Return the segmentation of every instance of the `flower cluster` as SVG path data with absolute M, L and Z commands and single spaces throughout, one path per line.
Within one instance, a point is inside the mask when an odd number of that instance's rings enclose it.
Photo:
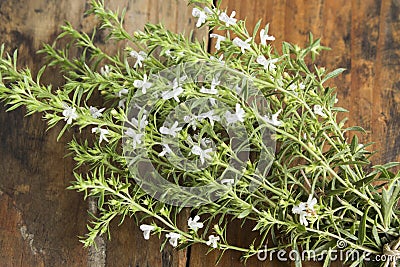
M 93 0 L 90 12 L 99 18 L 101 30 L 107 30 L 110 38 L 132 44 L 116 55 L 109 55 L 98 48 L 91 38 L 67 24 L 59 39 L 67 37 L 82 54 L 72 58 L 56 45 L 46 45 L 41 52 L 46 53 L 52 63 L 64 71 L 65 83 L 56 91 L 34 79 L 29 70 L 17 70 L 14 57 L 6 54 L 3 46 L 0 51 L 0 98 L 12 109 L 25 105 L 29 113 L 42 112 L 50 127 L 63 123 L 59 137 L 74 126 L 91 131 L 94 142 L 75 137 L 68 143 L 77 166 L 74 183 L 69 187 L 97 200 L 99 211 L 83 241 L 86 247 L 92 245 L 98 235 L 108 232 L 110 223 L 116 217 L 128 218 L 132 216 L 152 222 L 138 226 L 147 241 L 153 233 L 163 237 L 172 247 L 184 247 L 189 244 L 200 243 L 214 249 L 242 251 L 245 259 L 258 254 L 267 235 L 273 235 L 274 244 L 268 249 L 316 250 L 320 248 L 334 249 L 338 241 L 347 241 L 344 249 L 379 254 L 397 250 L 400 237 L 400 212 L 397 204 L 400 198 L 400 174 L 390 171 L 398 163 L 391 163 L 370 167 L 368 144 L 360 144 L 354 131 L 364 132 L 361 127 L 346 127 L 345 121 L 337 122 L 338 114 L 346 110 L 338 106 L 334 89 L 325 86 L 326 81 L 339 75 L 343 68 L 330 72 L 311 63 L 324 47 L 310 35 L 309 44 L 303 48 L 285 41 L 278 50 L 273 45 L 276 38 L 269 34 L 268 24 L 261 30 L 258 22 L 251 36 L 246 28 L 246 22 L 237 18 L 235 11 L 230 12 L 201 0 L 190 0 L 198 5 L 191 10 L 198 27 L 209 26 L 211 40 L 215 43 L 215 52 L 211 52 L 200 42 L 169 31 L 161 25 L 147 24 L 144 29 L 131 35 L 124 29 L 120 15 L 104 8 L 103 1 Z M 253 223 L 256 239 L 250 244 L 232 244 L 227 229 L 232 218 Z M 361 258 L 347 260 L 353 266 L 364 264 Z M 177 222 L 183 215 L 187 223 L 184 228 Z M 187 218 L 184 208 L 188 208 L 194 216 Z M 104 101 L 93 100 L 94 95 Z

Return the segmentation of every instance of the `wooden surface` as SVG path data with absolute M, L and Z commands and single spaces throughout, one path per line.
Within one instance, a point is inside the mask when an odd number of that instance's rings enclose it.
M 82 194 L 65 190 L 72 178 L 73 161 L 63 156 L 66 152 L 65 145 L 71 134 L 65 136 L 60 142 L 56 142 L 57 128 L 46 132 L 46 126 L 39 115 L 25 118 L 23 108 L 7 114 L 1 105 L 0 112 L 0 266 L 147 266 L 151 267 L 166 266 L 213 266 L 218 254 L 213 252 L 205 256 L 207 247 L 195 245 L 188 251 L 175 252 L 170 247 L 161 253 L 155 237 L 144 243 L 141 231 L 128 219 L 121 227 L 112 227 L 112 241 L 100 240 L 100 250 L 84 250 L 76 237 L 85 234 L 88 204 L 82 200 Z M 364 127 L 369 133 L 363 137 L 363 142 L 376 141 L 375 148 L 382 151 L 372 159 L 377 163 L 400 159 L 400 29 L 400 1 L 394 0 L 224 0 L 223 5 L 237 12 L 237 18 L 247 18 L 248 25 L 254 25 L 258 18 L 270 23 L 270 33 L 277 37 L 276 44 L 283 40 L 305 45 L 309 31 L 322 38 L 323 45 L 330 46 L 332 51 L 324 52 L 317 63 L 330 69 L 344 67 L 348 70 L 331 84 L 338 88 L 339 103 L 351 111 L 349 125 L 358 124 Z M 27 65 L 36 71 L 43 59 L 34 53 L 45 42 L 52 42 L 59 31 L 59 26 L 66 20 L 71 21 L 74 26 L 89 32 L 95 23 L 93 17 L 84 17 L 83 12 L 89 7 L 85 0 L 7 0 L 0 0 L 0 43 L 5 43 L 9 49 L 19 48 L 21 66 Z M 165 23 L 168 28 L 174 31 L 190 31 L 195 23 L 184 0 L 111 0 L 110 8 L 127 7 L 126 26 L 131 32 L 142 27 L 146 21 Z M 229 232 L 229 237 L 237 243 L 243 244 L 250 241 L 250 226 L 241 227 L 235 222 Z M 226 252 L 218 266 L 242 266 L 237 253 Z M 289 266 L 293 263 L 261 262 L 254 258 L 248 262 L 248 266 Z M 46 80 L 57 85 L 62 81 L 59 75 L 48 75 Z M 115 51 L 116 47 L 106 46 L 106 51 Z M 205 31 L 196 34 L 205 37 Z

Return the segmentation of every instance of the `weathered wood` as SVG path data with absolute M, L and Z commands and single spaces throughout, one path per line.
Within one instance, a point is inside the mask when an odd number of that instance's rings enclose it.
M 368 134 L 362 138 L 362 142 L 376 141 L 374 148 L 382 151 L 373 158 L 373 163 L 382 163 L 389 160 L 400 160 L 400 138 L 398 134 L 400 114 L 400 3 L 396 0 L 319 0 L 315 1 L 299 0 L 223 0 L 229 11 L 236 10 L 239 18 L 247 17 L 247 24 L 251 27 L 260 18 L 270 23 L 270 33 L 277 37 L 276 44 L 284 40 L 304 45 L 309 31 L 322 38 L 322 44 L 332 48 L 331 52 L 323 52 L 317 64 L 332 69 L 344 66 L 348 70 L 330 84 L 338 88 L 339 103 L 350 110 L 348 125 L 358 124 L 366 128 Z M 57 128 L 48 131 L 40 116 L 24 117 L 24 110 L 20 109 L 11 113 L 5 113 L 2 106 L 0 114 L 0 151 L 2 158 L 0 165 L 0 266 L 96 266 L 88 256 L 89 251 L 82 248 L 77 236 L 85 233 L 87 203 L 82 200 L 82 195 L 65 190 L 72 178 L 73 161 L 69 158 L 64 158 L 65 144 L 71 133 L 67 134 L 60 142 L 56 143 Z M 92 16 L 84 17 L 83 13 L 88 7 L 88 1 L 9 0 L 0 2 L 0 42 L 5 43 L 10 50 L 18 47 L 21 66 L 26 65 L 36 71 L 43 59 L 34 53 L 45 42 L 52 42 L 59 31 L 59 27 L 66 19 L 79 29 L 90 32 L 96 22 Z M 169 245 L 163 253 L 159 252 L 160 241 L 155 237 L 145 241 L 140 230 L 127 218 L 122 226 L 112 225 L 112 240 L 105 243 L 105 266 L 213 266 L 219 253 L 212 252 L 205 256 L 208 247 L 199 245 L 193 246 L 189 251 L 175 252 Z M 142 28 L 145 22 L 163 22 L 168 29 L 177 32 L 188 32 L 194 28 L 195 21 L 191 16 L 191 8 L 186 8 L 185 0 L 121 0 L 108 3 L 111 8 L 127 8 L 126 27 L 131 32 Z M 242 230 L 236 221 L 229 229 L 228 236 L 237 244 L 248 244 L 252 241 L 251 225 L 245 225 Z M 239 261 L 240 253 L 226 252 L 218 266 L 243 266 Z M 248 261 L 248 266 L 283 266 L 294 263 L 270 262 L 260 262 L 254 257 Z M 60 85 L 61 78 L 56 75 L 46 75 L 45 81 Z M 108 52 L 115 51 L 116 47 L 102 46 Z M 189 214 L 183 214 L 181 220 L 183 226 Z M 204 30 L 197 36 L 206 36 Z M 317 266 L 311 263 L 306 266 Z
M 257 20 L 261 18 L 264 23 L 270 23 L 270 33 L 276 37 L 275 46 L 284 41 L 294 42 L 303 47 L 307 43 L 308 33 L 312 32 L 316 38 L 322 37 L 322 44 L 332 48 L 332 51 L 324 51 L 316 64 L 331 70 L 341 67 L 347 68 L 346 72 L 329 84 L 337 88 L 339 103 L 351 112 L 344 115 L 350 118 L 347 126 L 360 125 L 366 129 L 367 135 L 361 136 L 361 141 L 365 143 L 373 141 L 377 143 L 372 148 L 381 151 L 371 159 L 375 165 L 389 161 L 400 160 L 400 137 L 399 133 L 400 111 L 399 105 L 400 97 L 400 2 L 395 0 L 356 0 L 352 1 L 340 0 L 320 0 L 316 1 L 298 0 L 257 0 L 247 1 L 227 0 L 223 2 L 223 7 L 227 7 L 229 15 L 232 10 L 236 10 L 238 18 L 247 18 L 246 22 L 250 33 Z M 206 248 L 197 248 L 192 250 L 190 257 L 190 266 L 212 266 L 216 258 L 215 254 L 211 253 L 212 257 L 203 257 Z M 242 266 L 236 253 L 226 252 L 219 266 Z M 236 243 L 245 244 L 246 236 L 241 232 L 250 233 L 252 228 L 245 226 L 244 230 L 236 229 Z M 262 266 L 283 266 L 284 263 L 268 263 L 264 262 Z M 316 263 L 307 263 L 306 266 L 320 266 Z M 261 266 L 256 261 L 248 266 Z M 339 262 L 335 266 L 342 266 Z
M 0 251 L 0 266 L 94 266 L 99 267 L 103 265 L 110 266 L 186 266 L 186 251 L 177 251 L 168 246 L 163 253 L 159 252 L 160 243 L 155 236 L 151 242 L 145 242 L 141 231 L 129 220 L 119 227 L 114 223 L 112 227 L 112 240 L 100 245 L 100 252 L 93 249 L 85 250 L 78 241 L 78 235 L 85 235 L 86 229 L 88 203 L 82 200 L 82 195 L 65 189 L 73 178 L 72 174 L 73 164 L 71 158 L 64 158 L 66 142 L 70 139 L 71 133 L 67 134 L 59 143 L 55 142 L 58 128 L 45 132 L 46 126 L 39 115 L 24 118 L 24 108 L 10 113 L 5 113 L 2 107 L 0 117 L 1 132 L 0 130 L 2 161 L 0 165 L 0 188 L 4 193 L 2 198 L 5 203 L 15 203 L 1 208 L 0 213 L 2 218 L 8 218 L 8 223 L 1 234 L 2 245 Z M 5 43 L 8 51 L 19 48 L 19 66 L 28 66 L 35 73 L 44 62 L 42 57 L 35 54 L 43 42 L 52 43 L 60 30 L 59 26 L 66 20 L 70 21 L 75 28 L 91 33 L 96 21 L 93 16 L 84 16 L 84 12 L 89 6 L 89 1 L 64 1 L 25 0 L 21 1 L 0 1 L 0 16 L 3 22 L 0 26 L 0 43 Z M 191 15 L 191 10 L 187 9 L 185 1 L 166 1 L 156 0 L 148 1 L 123 0 L 106 2 L 112 10 L 127 8 L 126 27 L 132 33 L 136 30 L 141 30 L 146 22 L 162 22 L 172 31 L 189 33 L 194 27 L 195 22 Z M 52 73 L 43 75 L 43 81 L 57 85 L 62 82 L 62 76 Z M 102 45 L 99 39 L 99 46 L 107 52 L 112 53 L 125 44 L 115 45 Z

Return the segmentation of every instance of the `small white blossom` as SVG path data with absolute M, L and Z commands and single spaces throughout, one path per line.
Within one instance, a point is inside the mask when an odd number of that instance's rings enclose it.
M 242 109 L 239 103 L 236 104 L 235 113 L 232 114 L 230 111 L 226 111 L 225 116 L 225 117 L 227 121 L 228 125 L 231 124 L 238 122 L 238 121 L 243 122 L 244 122 L 245 111 Z
M 160 157 L 166 156 L 164 155 L 167 154 L 171 154 L 173 153 L 168 144 L 162 144 L 163 146 L 163 150 L 157 155 Z
M 327 116 L 323 111 L 323 108 L 319 105 L 314 105 L 313 109 L 315 114 L 320 116 L 324 118 L 328 117 Z
M 276 69 L 276 67 L 275 63 L 279 62 L 278 61 L 278 59 L 268 59 L 268 60 L 262 55 L 261 55 L 257 57 L 256 62 L 263 66 L 264 68 L 265 69 L 270 71 Z
M 184 91 L 182 87 L 176 87 L 178 88 L 174 88 L 173 90 L 162 92 L 162 97 L 164 100 L 168 100 L 174 98 L 177 102 L 181 102 L 180 101 L 178 97 Z
M 144 231 L 143 232 L 144 239 L 147 240 L 150 238 L 150 232 L 154 230 L 155 228 L 155 226 L 151 225 L 142 224 L 141 226 L 140 224 L 140 230 Z
M 215 8 L 214 7 L 212 11 L 210 8 L 206 7 L 204 7 L 204 12 L 208 14 L 209 15 L 213 15 L 215 12 L 218 16 L 221 12 L 219 9 Z
M 94 127 L 93 129 L 92 127 L 92 133 L 98 133 L 100 134 L 99 141 L 99 145 L 104 139 L 106 142 L 110 142 L 109 141 L 106 136 L 107 134 L 108 136 L 109 132 L 107 129 L 103 129 L 98 127 Z
M 176 127 L 178 126 L 178 122 L 176 120 L 173 125 L 169 128 L 164 126 L 160 127 L 160 133 L 167 135 L 172 135 L 170 136 L 176 137 L 178 131 L 182 130 L 182 127 Z
M 206 245 L 210 246 L 214 248 L 217 248 L 217 243 L 220 239 L 220 237 L 218 236 L 211 235 L 210 234 L 209 239 L 210 240 L 206 241 Z
M 205 147 L 207 147 L 212 142 L 211 139 L 207 138 L 201 138 L 200 140 L 200 144 Z M 197 134 L 195 134 L 194 136 L 198 141 L 198 137 L 199 138 Z
M 106 66 L 101 67 L 100 71 L 101 75 L 106 76 L 108 76 L 110 72 L 111 71 L 109 66 L 108 65 L 104 65 Z
M 210 121 L 210 123 L 213 127 L 214 125 L 214 121 L 219 121 L 221 120 L 220 116 L 216 115 L 214 115 L 214 110 L 210 110 L 210 111 L 203 113 L 199 114 L 198 117 L 199 119 L 203 119 L 208 118 Z
M 236 14 L 235 10 L 234 12 L 233 10 L 230 16 L 229 16 L 224 12 L 220 13 L 219 15 L 219 19 L 223 22 L 225 23 L 226 27 L 229 27 L 231 25 L 235 25 L 237 20 L 237 19 L 234 18 Z
M 124 88 L 120 90 L 117 94 L 120 99 L 118 106 L 119 107 L 123 108 L 125 107 L 126 97 L 126 96 L 129 92 L 129 90 L 125 88 Z
M 169 50 L 167 50 L 164 52 L 166 56 L 171 57 L 172 57 L 171 50 L 167 49 Z
M 225 41 L 227 39 L 225 38 L 227 37 L 216 34 L 213 33 L 211 34 L 210 35 L 211 38 L 215 38 L 217 39 L 216 42 L 215 48 L 218 50 L 220 50 L 220 47 L 221 41 Z
M 250 50 L 251 48 L 250 44 L 248 43 L 251 41 L 252 37 L 249 38 L 244 41 L 239 38 L 240 37 L 235 37 L 234 41 L 233 39 L 233 44 L 239 47 L 240 47 L 242 53 L 245 53 L 245 50 Z
M 216 86 L 220 85 L 220 82 L 217 77 L 212 78 L 211 87 L 212 88 L 208 89 L 202 86 L 202 88 L 200 90 L 201 93 L 210 94 L 216 94 L 218 93 L 218 89 L 217 91 Z
M 271 118 L 270 119 L 267 115 L 262 117 L 266 122 L 276 127 L 279 127 L 283 125 L 283 122 L 279 120 L 278 119 L 279 114 L 283 111 L 282 110 L 281 108 L 280 110 L 271 116 Z
M 308 217 L 316 214 L 314 207 L 317 202 L 317 199 L 311 195 L 309 195 L 307 202 L 301 202 L 298 206 L 294 206 L 292 209 L 292 213 L 295 214 L 299 214 L 300 216 L 300 223 L 305 226 L 309 226 L 307 225 L 309 224 L 306 217 Z
M 172 232 L 169 233 L 165 235 L 167 236 L 165 237 L 169 238 L 169 243 L 174 247 L 176 247 L 178 244 L 178 240 L 181 236 L 180 234 Z
M 235 88 L 236 93 L 239 95 L 241 94 L 243 89 L 238 85 L 236 85 Z
M 71 124 L 74 119 L 75 121 L 78 117 L 78 114 L 76 112 L 76 108 L 74 107 L 69 107 L 68 105 L 64 104 L 64 109 L 62 113 L 62 114 L 64 117 L 64 121 L 67 121 L 67 124 Z
M 264 29 L 263 28 L 260 32 L 260 36 L 261 42 L 262 45 L 266 45 L 266 41 L 274 41 L 276 37 L 268 35 L 268 32 Z
M 218 90 L 214 89 L 208 89 L 202 86 L 202 88 L 200 90 L 201 93 L 208 94 L 218 94 Z
M 197 19 L 198 17 L 198 20 L 196 24 L 196 28 L 197 27 L 199 28 L 202 24 L 206 22 L 207 16 L 207 14 L 203 11 L 195 7 L 196 8 L 193 8 L 192 12 L 192 16 L 196 17 Z
M 125 88 L 122 89 L 117 93 L 119 98 L 123 98 L 125 96 L 129 93 L 129 90 Z
M 141 144 L 142 143 L 142 139 L 143 135 L 142 133 L 137 133 L 134 129 L 130 128 L 125 131 L 125 135 L 131 138 L 132 140 L 132 145 L 135 150 L 137 144 Z
M 185 74 L 184 76 L 177 78 L 174 79 L 172 83 L 170 81 L 169 84 L 173 89 L 176 89 L 180 87 L 180 83 L 184 82 L 187 78 L 187 77 Z
M 132 124 L 139 130 L 142 130 L 143 129 L 148 125 L 147 116 L 148 115 L 144 114 L 143 115 L 139 122 L 138 119 L 134 118 L 131 119 Z
M 146 58 L 147 54 L 143 51 L 141 51 L 137 52 L 133 50 L 130 52 L 130 56 L 137 59 L 136 60 L 136 61 L 134 65 L 134 68 L 138 67 L 136 66 L 142 67 L 142 63 Z
M 232 186 L 235 182 L 235 180 L 233 179 L 222 179 L 221 182 L 221 184 L 229 186 Z
M 204 163 L 206 159 L 210 160 L 213 158 L 208 154 L 213 152 L 211 148 L 203 150 L 200 146 L 194 144 L 191 150 L 191 151 L 194 155 L 198 155 L 200 158 L 201 163 L 204 164 Z
M 101 117 L 102 116 L 102 112 L 106 109 L 104 108 L 98 109 L 98 108 L 91 106 L 89 107 L 89 111 L 92 117 L 96 119 L 97 118 Z
M 225 61 L 223 61 L 223 56 L 225 55 L 221 54 L 222 55 L 218 58 L 214 57 L 215 56 L 210 56 L 210 59 L 214 61 L 217 61 L 222 64 L 225 64 Z
M 145 75 L 144 73 L 143 80 L 135 80 L 133 84 L 135 88 L 141 89 L 143 94 L 146 94 L 148 88 L 149 89 L 152 85 L 152 83 L 148 82 L 146 73 Z
M 216 103 L 216 99 L 214 98 L 209 98 L 210 104 L 215 107 L 217 104 Z
M 188 224 L 189 228 L 195 231 L 196 233 L 198 229 L 203 228 L 204 224 L 201 222 L 197 222 L 201 219 L 200 218 L 197 214 L 192 220 L 191 216 L 188 220 Z

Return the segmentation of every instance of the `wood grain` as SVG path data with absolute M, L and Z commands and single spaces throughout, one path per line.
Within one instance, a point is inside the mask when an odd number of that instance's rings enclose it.
M 307 43 L 308 33 L 312 32 L 316 38 L 322 38 L 322 44 L 333 49 L 323 52 L 316 64 L 331 70 L 342 67 L 347 69 L 344 73 L 333 81 L 329 85 L 337 88 L 339 104 L 350 111 L 344 116 L 349 117 L 348 126 L 359 125 L 365 128 L 367 132 L 365 136 L 360 136 L 361 142 L 376 142 L 372 149 L 380 151 L 372 159 L 373 164 L 380 164 L 389 161 L 400 161 L 400 137 L 399 133 L 400 125 L 400 63 L 400 2 L 395 0 L 317 0 L 313 1 L 301 0 L 259 0 L 247 1 L 227 0 L 222 3 L 228 10 L 229 15 L 233 9 L 237 12 L 236 18 L 245 19 L 250 33 L 258 19 L 262 19 L 264 23 L 270 23 L 270 33 L 276 37 L 275 45 L 279 47 L 281 41 L 288 41 L 303 46 Z M 190 257 L 190 266 L 213 266 L 216 257 L 213 252 L 211 257 L 204 258 L 203 254 L 208 249 L 200 247 L 192 250 Z M 232 232 L 235 242 L 239 244 L 245 244 L 248 237 L 245 233 L 251 233 L 251 227 L 245 225 L 243 229 L 236 227 Z M 223 256 L 220 266 L 242 266 L 236 253 L 228 252 Z M 284 266 L 285 262 L 252 262 L 247 266 Z M 320 266 L 320 264 L 308 262 L 305 266 Z M 342 266 L 337 261 L 333 266 Z
M 350 111 L 348 125 L 359 124 L 369 133 L 361 138 L 363 142 L 376 141 L 374 148 L 382 151 L 373 158 L 374 164 L 394 160 L 400 160 L 400 137 L 399 133 L 400 112 L 400 3 L 396 0 L 241 0 L 224 0 L 223 4 L 229 11 L 236 10 L 239 18 L 246 18 L 249 31 L 259 18 L 270 23 L 270 33 L 275 36 L 277 45 L 284 40 L 302 45 L 306 44 L 308 32 L 313 32 L 316 37 L 321 37 L 323 45 L 331 47 L 332 51 L 323 53 L 316 64 L 332 69 L 344 66 L 348 70 L 330 84 L 338 88 L 339 103 Z M 66 143 L 72 133 L 68 133 L 60 142 L 56 142 L 57 128 L 46 132 L 46 126 L 39 115 L 25 118 L 23 108 L 7 114 L 1 106 L 0 115 L 0 151 L 2 158 L 0 165 L 0 266 L 95 266 L 90 260 L 89 251 L 82 248 L 77 236 L 85 233 L 87 203 L 82 200 L 82 195 L 65 190 L 72 178 L 73 161 L 69 158 L 64 158 Z M 0 42 L 5 43 L 9 50 L 19 49 L 21 67 L 25 65 L 36 71 L 44 59 L 34 53 L 45 42 L 52 42 L 59 31 L 59 26 L 66 20 L 71 21 L 74 26 L 89 33 L 97 21 L 92 17 L 86 17 L 82 14 L 88 7 L 88 1 L 11 0 L 0 2 Z M 120 226 L 112 225 L 112 240 L 105 243 L 105 266 L 192 266 L 214 266 L 218 254 L 214 251 L 205 256 L 208 248 L 200 245 L 193 246 L 189 251 L 176 252 L 168 246 L 164 252 L 159 252 L 160 241 L 155 237 L 151 237 L 150 241 L 144 242 L 141 231 L 131 221 L 127 220 Z M 195 21 L 191 16 L 191 9 L 187 8 L 184 0 L 121 0 L 107 2 L 110 8 L 127 8 L 126 28 L 131 32 L 142 28 L 145 22 L 163 22 L 171 31 L 187 33 L 194 28 Z M 236 244 L 246 244 L 252 241 L 251 225 L 244 225 L 242 229 L 237 221 L 232 223 L 228 235 Z M 226 252 L 218 266 L 242 266 L 239 253 Z M 246 266 L 288 266 L 294 263 L 262 262 L 253 257 Z M 58 85 L 62 82 L 62 77 L 53 74 L 45 76 L 45 81 Z M 103 49 L 111 53 L 119 47 L 102 45 Z M 207 38 L 206 29 L 194 35 Z M 183 226 L 189 214 L 183 214 L 181 220 Z M 306 266 L 317 266 L 315 262 Z

